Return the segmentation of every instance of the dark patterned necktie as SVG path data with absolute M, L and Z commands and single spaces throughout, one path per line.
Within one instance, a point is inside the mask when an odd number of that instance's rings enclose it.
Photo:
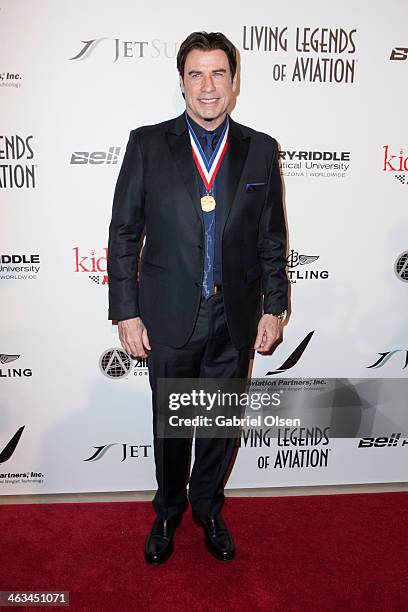
M 213 295 L 214 289 L 214 254 L 215 232 L 215 210 L 208 212 L 202 211 L 205 233 L 204 260 L 204 269 L 202 293 L 207 299 Z M 201 138 L 204 142 L 203 151 L 208 161 L 211 157 L 216 146 L 217 134 L 203 133 Z M 201 195 L 206 195 L 206 190 L 203 182 L 201 182 Z M 213 184 L 212 192 L 214 193 L 214 186 Z

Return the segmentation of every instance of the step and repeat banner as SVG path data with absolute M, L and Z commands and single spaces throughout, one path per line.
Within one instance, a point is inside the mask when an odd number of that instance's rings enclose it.
M 273 439 L 258 431 L 243 438 L 229 487 L 250 487 L 407 481 L 408 449 L 404 418 L 408 364 L 408 136 L 405 117 L 408 92 L 408 6 L 403 0 L 326 3 L 322 0 L 282 3 L 260 0 L 238 6 L 208 0 L 202 15 L 185 0 L 174 6 L 161 0 L 143 6 L 130 0 L 73 2 L 0 0 L 0 203 L 1 219 L 0 266 L 1 316 L 0 375 L 0 494 L 17 494 L 155 489 L 150 388 L 145 360 L 132 360 L 120 347 L 116 327 L 108 319 L 106 256 L 113 193 L 130 130 L 177 116 L 183 109 L 175 58 L 180 44 L 192 30 L 222 31 L 236 44 L 240 55 L 240 87 L 232 115 L 237 121 L 274 136 L 280 144 L 289 237 L 287 264 L 291 287 L 291 315 L 281 344 L 271 356 L 255 356 L 251 376 L 294 387 L 331 379 L 330 420 L 323 426 L 282 428 Z M 392 415 L 397 404 L 401 421 Z

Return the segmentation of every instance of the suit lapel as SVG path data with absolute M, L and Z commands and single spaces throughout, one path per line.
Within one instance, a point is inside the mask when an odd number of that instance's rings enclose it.
M 248 153 L 250 137 L 244 137 L 241 131 L 235 122 L 229 117 L 230 125 L 228 138 L 229 140 L 228 147 L 228 165 L 226 181 L 226 196 L 223 209 L 223 213 L 221 216 L 221 221 L 220 236 L 222 236 L 226 224 L 234 202 L 237 196 L 237 190 L 244 168 Z
M 199 187 L 197 182 L 195 165 L 191 150 L 191 144 L 184 113 L 176 118 L 174 123 L 174 127 L 168 131 L 167 136 L 170 149 L 175 163 L 186 187 L 192 201 L 193 205 L 203 226 Z

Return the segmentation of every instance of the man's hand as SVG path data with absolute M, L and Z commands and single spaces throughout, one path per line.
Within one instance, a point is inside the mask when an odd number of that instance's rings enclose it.
M 254 347 L 259 353 L 268 353 L 281 338 L 281 322 L 279 318 L 273 315 L 265 314 L 261 318 L 258 324 L 258 331 Z
M 146 350 L 151 350 L 147 331 L 140 317 L 136 317 L 127 320 L 119 321 L 118 324 L 119 338 L 123 348 L 130 356 L 141 358 L 146 358 L 147 356 Z

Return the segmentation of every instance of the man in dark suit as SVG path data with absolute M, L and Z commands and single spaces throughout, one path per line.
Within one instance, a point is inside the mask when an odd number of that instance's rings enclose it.
M 286 274 L 286 232 L 277 144 L 272 137 L 234 122 L 227 111 L 237 87 L 237 60 L 235 47 L 222 33 L 194 32 L 182 43 L 177 57 L 180 85 L 187 109 L 179 117 L 155 125 L 140 127 L 131 132 L 115 191 L 108 247 L 109 319 L 119 321 L 119 335 L 123 348 L 132 356 L 147 357 L 153 400 L 154 450 L 158 488 L 153 503 L 157 515 L 146 542 L 145 558 L 148 563 L 162 563 L 172 554 L 174 533 L 190 500 L 196 522 L 204 529 L 207 548 L 218 560 L 232 560 L 235 555 L 235 543 L 220 513 L 224 500 L 224 482 L 237 442 L 232 438 L 195 439 L 195 462 L 189 478 L 190 444 L 189 439 L 165 439 L 157 436 L 157 379 L 165 378 L 247 378 L 251 347 L 265 354 L 279 341 L 282 321 L 288 305 L 288 282 Z M 144 232 L 145 242 L 138 276 L 138 256 Z

